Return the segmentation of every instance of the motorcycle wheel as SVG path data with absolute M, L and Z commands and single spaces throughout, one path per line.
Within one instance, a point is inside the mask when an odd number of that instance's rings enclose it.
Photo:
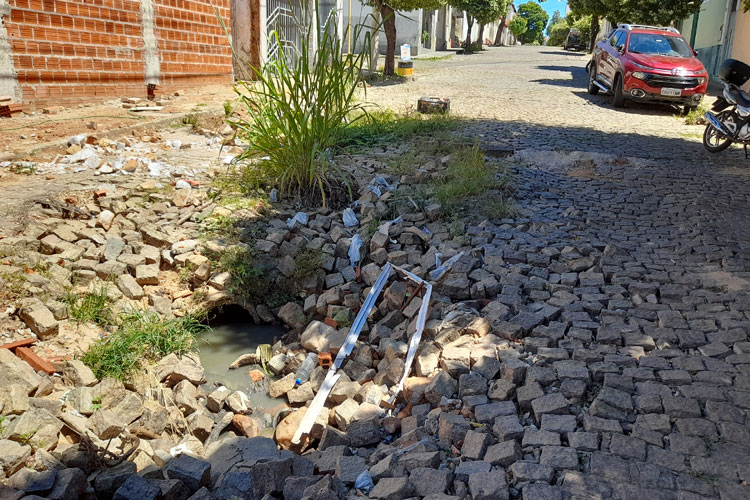
M 711 153 L 717 153 L 725 150 L 733 143 L 732 139 L 721 134 L 714 126 L 709 123 L 704 130 L 703 139 L 704 148 Z M 726 119 L 734 121 L 734 115 L 730 112 L 722 112 L 717 115 L 717 118 L 723 123 Z

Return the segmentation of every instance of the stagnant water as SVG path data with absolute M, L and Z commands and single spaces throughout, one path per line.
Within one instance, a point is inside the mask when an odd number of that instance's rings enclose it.
M 286 332 L 281 326 L 265 324 L 259 325 L 254 323 L 249 313 L 239 306 L 227 306 L 209 322 L 211 329 L 200 338 L 199 347 L 200 358 L 205 371 L 207 382 L 204 386 L 207 392 L 214 390 L 217 385 L 223 385 L 233 390 L 241 390 L 248 395 L 254 413 L 275 415 L 278 411 L 286 407 L 285 400 L 281 398 L 275 399 L 270 397 L 267 392 L 267 383 L 254 384 L 247 373 L 252 369 L 261 367 L 249 365 L 234 369 L 229 369 L 229 365 L 242 354 L 254 353 L 259 344 L 272 344 Z M 270 372 L 266 374 L 268 383 L 273 380 Z

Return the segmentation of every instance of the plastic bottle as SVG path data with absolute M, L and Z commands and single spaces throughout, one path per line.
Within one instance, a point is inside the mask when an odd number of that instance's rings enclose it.
M 297 371 L 295 375 L 295 381 L 296 385 L 300 385 L 308 380 L 310 374 L 315 367 L 317 363 L 317 354 L 313 353 L 309 353 Z

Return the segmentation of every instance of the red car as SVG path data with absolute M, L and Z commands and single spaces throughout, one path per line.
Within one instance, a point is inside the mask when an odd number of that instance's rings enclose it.
M 653 102 L 684 106 L 686 112 L 695 109 L 701 101 L 707 90 L 709 76 L 694 50 L 675 28 L 622 24 L 595 46 L 593 57 L 586 67 L 589 74 L 588 93 L 594 95 L 602 91 L 612 94 L 614 107 L 623 107 L 626 100 L 642 102 Z

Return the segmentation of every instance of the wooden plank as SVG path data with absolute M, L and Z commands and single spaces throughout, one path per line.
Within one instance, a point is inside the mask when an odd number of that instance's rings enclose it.
M 30 365 L 37 371 L 42 371 L 51 375 L 56 371 L 52 365 L 32 351 L 29 347 L 20 347 L 15 350 L 15 354 L 20 358 L 27 362 Z
M 27 347 L 35 344 L 37 340 L 33 338 L 28 338 L 17 341 L 1 345 L 0 344 L 0 349 L 14 349 L 20 347 Z

